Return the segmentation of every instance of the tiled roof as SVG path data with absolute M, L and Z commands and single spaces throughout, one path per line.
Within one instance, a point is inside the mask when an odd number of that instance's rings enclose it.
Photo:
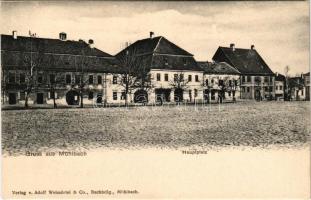
M 82 41 L 77 41 L 67 40 L 63 41 L 58 39 L 40 38 L 33 38 L 29 37 L 19 36 L 15 39 L 10 35 L 5 35 L 1 34 L 1 50 L 12 51 L 25 51 L 27 52 L 34 51 L 32 52 L 43 51 L 47 53 L 64 54 L 82 55 L 80 54 L 91 56 L 108 57 L 112 57 L 111 55 L 96 48 L 90 48 L 86 42 Z
M 193 57 L 193 55 L 161 36 L 159 37 L 149 38 L 137 41 L 126 48 L 117 54 L 116 57 L 120 59 L 120 58 L 124 57 L 127 51 L 131 52 L 131 55 L 135 55 L 145 62 L 147 68 L 154 69 L 179 70 L 184 70 L 203 71 L 198 65 Z
M 225 62 L 213 62 L 215 63 L 209 62 L 198 62 L 199 66 L 203 69 L 205 74 L 222 74 L 235 75 L 239 75 L 240 73 L 239 71 L 227 63 Z
M 121 72 L 121 68 L 118 65 L 118 61 L 112 56 L 96 48 L 90 48 L 86 42 L 82 41 L 72 41 L 68 40 L 64 41 L 57 39 L 34 38 L 19 36 L 15 39 L 10 35 L 1 35 L 1 49 L 2 67 L 5 69 L 27 69 L 29 62 L 25 62 L 26 58 L 30 56 L 30 52 L 34 52 L 33 58 L 36 59 L 36 55 L 40 54 L 42 59 L 41 64 L 38 68 L 45 70 L 74 71 L 80 71 L 82 70 L 90 72 L 107 72 L 116 73 Z M 82 66 L 81 62 L 87 63 Z M 81 59 L 84 57 L 83 62 Z
M 275 81 L 286 81 L 286 77 L 283 75 L 278 73 L 277 75 L 276 73 Z
M 226 62 L 233 66 L 234 67 L 242 74 L 263 75 L 275 75 L 259 54 L 255 49 L 247 49 L 237 48 L 233 49 L 228 47 L 219 47 L 213 57 L 213 60 L 219 62 Z
M 291 79 L 290 77 L 288 81 L 289 83 L 289 87 L 293 87 L 302 88 L 304 87 L 304 80 L 300 77 L 291 77 Z

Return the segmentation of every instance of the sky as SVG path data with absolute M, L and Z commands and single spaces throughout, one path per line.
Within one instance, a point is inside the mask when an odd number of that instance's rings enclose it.
M 295 75 L 309 71 L 309 30 L 310 26 L 309 19 L 309 1 L 290 1 L 280 2 L 264 1 L 256 2 L 252 1 L 248 2 L 203 1 L 197 2 L 168 2 L 162 1 L 154 2 L 150 1 L 142 2 L 116 1 L 96 1 L 92 2 L 80 1 L 73 1 L 69 2 L 57 1 L 51 2 L 47 1 L 37 2 L 1 2 L 1 34 L 11 34 L 13 30 L 17 30 L 18 35 L 28 36 L 29 30 L 38 37 L 49 38 L 58 38 L 59 32 L 67 32 L 67 40 L 93 39 L 96 47 L 113 55 L 120 51 L 124 46 L 125 42 L 130 42 L 149 37 L 149 32 L 153 31 L 156 36 L 163 36 L 194 55 L 197 61 L 211 61 L 214 54 L 219 46 L 228 46 L 233 42 L 237 48 L 249 48 L 253 44 L 259 53 L 274 72 L 284 73 L 284 68 L 288 65 L 290 69 L 289 73 Z

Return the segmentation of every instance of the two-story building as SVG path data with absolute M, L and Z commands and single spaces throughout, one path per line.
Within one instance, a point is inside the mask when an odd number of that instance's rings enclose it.
M 241 73 L 240 86 L 240 95 L 241 99 L 255 99 L 259 100 L 264 99 L 274 99 L 275 95 L 274 83 L 275 79 L 275 75 L 259 54 L 255 49 L 254 45 L 249 49 L 236 48 L 234 44 L 230 44 L 230 47 L 219 47 L 215 53 L 212 59 L 217 62 L 226 62 L 235 68 Z
M 306 99 L 306 92 L 305 85 L 303 77 L 303 75 L 299 75 L 301 76 L 290 77 L 288 80 L 289 90 L 290 100 L 292 100 L 301 101 Z
M 209 102 L 227 100 L 231 101 L 235 101 L 236 99 L 240 98 L 240 91 L 239 87 L 240 77 L 240 72 L 229 64 L 225 62 L 198 62 L 199 66 L 204 70 L 204 96 L 205 100 Z
M 278 100 L 285 100 L 286 86 L 286 77 L 284 75 L 277 73 L 276 72 L 275 81 L 275 99 Z
M 90 39 L 88 43 L 82 40 L 77 41 L 67 40 L 67 33 L 60 33 L 58 39 L 54 39 L 18 36 L 16 31 L 13 31 L 12 35 L 1 35 L 1 58 L 2 80 L 2 103 L 11 105 L 18 104 L 33 104 L 37 105 L 44 104 L 63 104 L 70 105 L 91 104 L 95 101 L 100 102 L 104 102 L 112 101 L 113 95 L 109 88 L 113 81 L 113 74 L 121 72 L 117 64 L 117 60 L 112 56 L 94 47 L 94 41 Z
M 141 65 L 140 68 L 146 69 L 150 78 L 150 87 L 144 93 L 139 88 L 132 91 L 132 101 L 141 98 L 141 95 L 145 95 L 144 99 L 147 99 L 150 104 L 157 101 L 166 102 L 182 101 L 187 102 L 203 101 L 203 70 L 199 67 L 192 54 L 181 48 L 168 40 L 164 36 L 154 37 L 150 33 L 150 37 L 145 39 L 139 40 L 129 46 L 116 55 L 118 59 L 127 54 L 134 56 L 139 60 Z

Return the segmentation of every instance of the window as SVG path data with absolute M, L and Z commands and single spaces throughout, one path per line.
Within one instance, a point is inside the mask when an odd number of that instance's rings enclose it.
M 241 87 L 241 91 L 244 92 L 245 92 L 245 87 Z
M 247 76 L 247 82 L 251 82 L 251 76 Z
M 115 75 L 113 75 L 113 84 L 117 84 L 117 76 Z
M 102 84 L 102 76 L 99 75 L 97 78 L 98 84 Z
M 278 87 L 280 88 L 278 89 L 283 90 L 283 87 L 281 86 Z
M 278 86 L 276 86 L 275 89 L 278 90 Z
M 76 84 L 80 84 L 81 82 L 81 76 L 80 75 L 76 75 L 75 78 L 75 82 Z
M 234 80 L 234 86 L 238 86 L 238 81 L 236 80 Z
M 53 99 L 54 99 L 55 95 L 55 94 L 54 90 L 53 92 L 50 92 L 50 98 Z
M 25 74 L 24 73 L 20 73 L 20 83 L 25 83 Z
M 197 97 L 198 95 L 198 90 L 196 89 L 194 89 L 194 97 Z
M 206 86 L 210 85 L 209 84 L 209 80 L 207 78 L 205 82 Z
M 301 93 L 301 95 L 304 95 L 304 92 L 302 88 Z
M 269 91 L 269 87 L 265 87 L 265 92 L 268 92 Z
M 50 74 L 50 77 L 49 75 L 50 82 L 51 84 L 55 83 L 55 75 L 54 74 Z
M 168 65 L 168 59 L 166 58 L 164 58 L 165 65 Z
M 25 100 L 25 95 L 26 97 L 25 93 L 26 92 L 20 92 L 20 100 Z
M 117 92 L 113 92 L 113 100 L 117 100 Z
M 255 78 L 255 83 L 259 84 L 260 82 L 261 84 L 261 77 L 257 76 Z
M 9 83 L 15 83 L 15 77 L 16 79 L 15 74 L 15 73 L 9 73 Z
M 121 100 L 125 100 L 125 97 L 126 95 L 124 91 L 121 93 L 121 98 L 120 96 Z
M 89 92 L 88 97 L 88 99 L 93 99 L 94 95 L 93 92 Z
M 168 81 L 168 74 L 166 74 L 164 75 L 165 81 Z
M 212 79 L 211 81 L 212 85 L 214 83 L 214 79 Z
M 223 80 L 218 80 L 218 84 L 219 86 L 223 86 L 224 84 Z
M 187 64 L 187 60 L 188 59 L 184 58 L 183 59 L 184 66 L 188 65 Z
M 195 75 L 195 82 L 199 82 L 199 78 L 198 75 Z
M 229 86 L 232 87 L 232 80 L 229 80 Z
M 37 81 L 40 85 L 43 81 L 43 75 L 42 74 L 38 74 Z
M 174 74 L 174 81 L 178 81 L 178 74 Z
M 192 80 L 192 75 L 188 75 L 188 81 L 191 82 Z
M 161 81 L 161 74 L 159 73 L 157 73 L 157 81 Z
M 264 82 L 267 82 L 265 83 L 269 82 L 269 77 L 264 77 Z
M 244 76 L 242 76 L 242 82 L 246 82 L 246 77 Z
M 246 87 L 248 94 L 250 91 L 250 87 Z
M 184 79 L 184 74 L 180 74 L 180 81 L 183 81 Z
M 66 84 L 71 84 L 71 75 L 70 74 L 66 74 Z
M 93 84 L 93 75 L 89 75 L 89 84 Z

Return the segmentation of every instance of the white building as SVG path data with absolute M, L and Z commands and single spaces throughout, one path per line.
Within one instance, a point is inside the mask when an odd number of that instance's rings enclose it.
M 146 99 L 149 103 L 162 102 L 172 102 L 179 101 L 192 103 L 195 102 L 203 102 L 203 70 L 199 67 L 192 54 L 179 47 L 162 36 L 158 37 L 152 37 L 152 34 L 150 38 L 139 40 L 129 46 L 115 56 L 120 60 L 128 55 L 136 57 L 139 61 L 141 65 L 139 68 L 147 69 L 150 77 L 150 83 L 148 88 L 134 88 L 131 92 L 130 96 L 132 102 L 136 102 L 141 99 Z M 123 92 L 121 87 L 119 92 Z

